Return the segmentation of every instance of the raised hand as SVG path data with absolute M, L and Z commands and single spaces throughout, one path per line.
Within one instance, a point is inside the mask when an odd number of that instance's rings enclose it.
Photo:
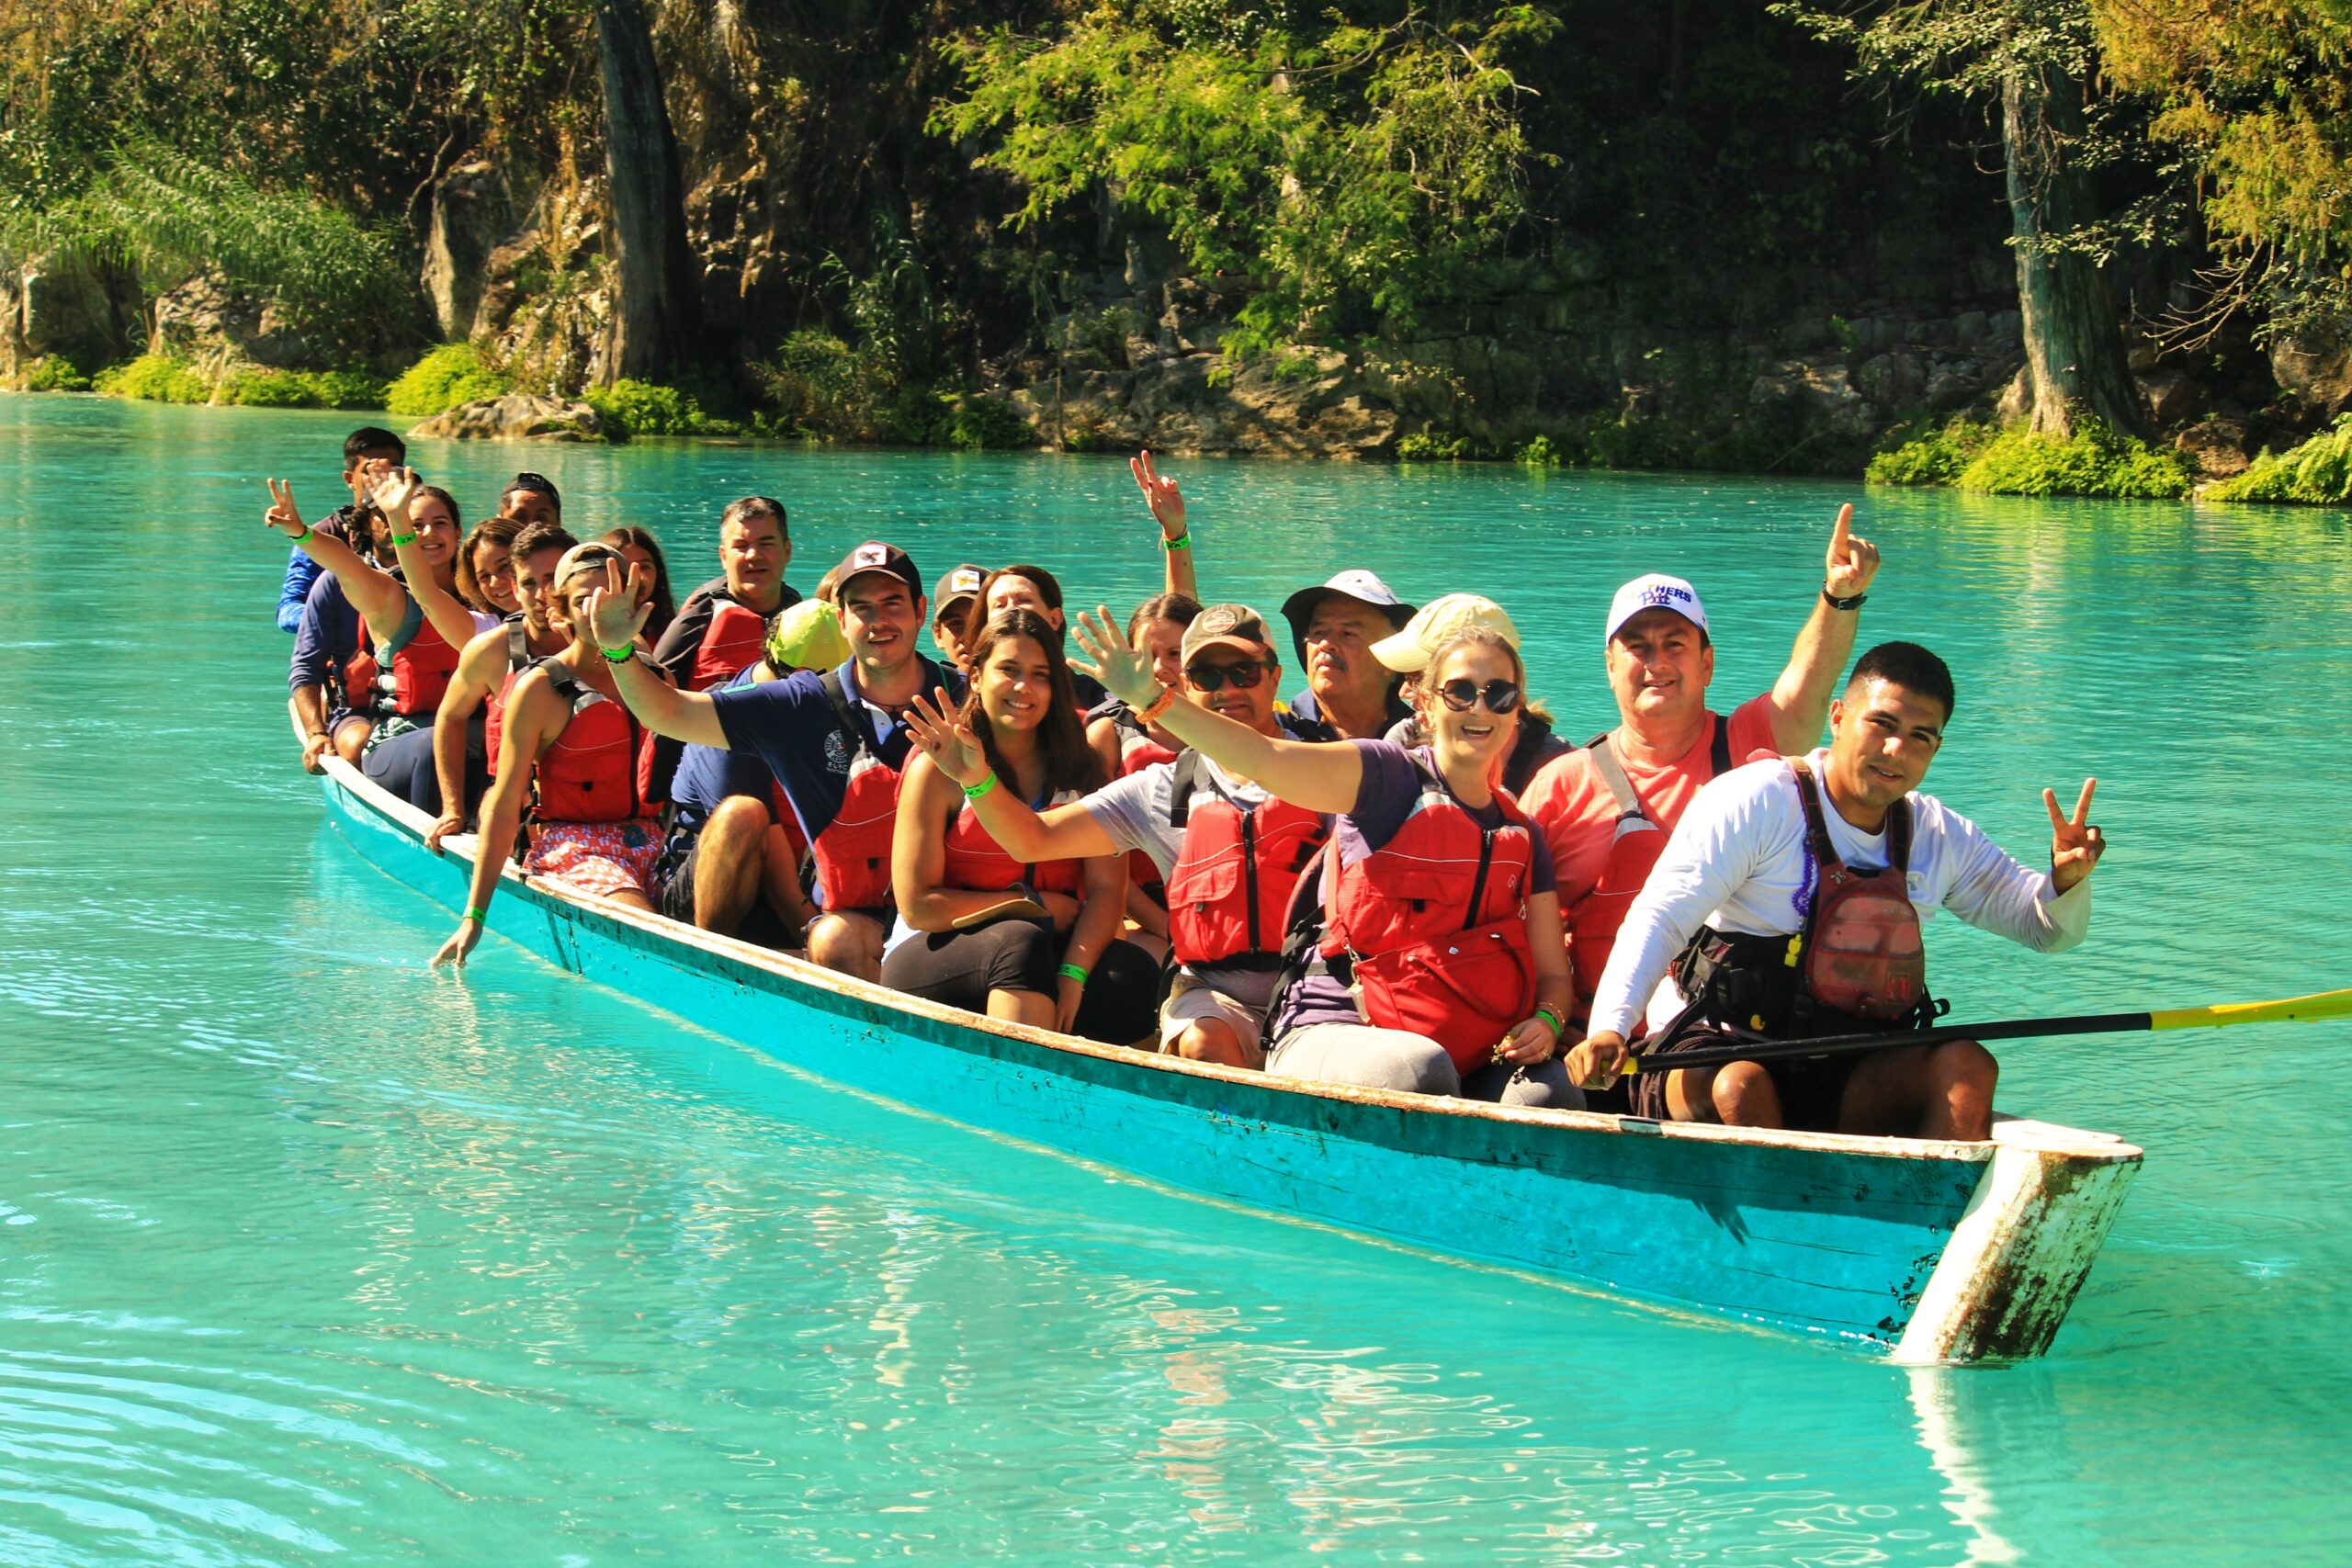
M 951 706 L 944 689 L 936 691 L 929 700 L 919 692 L 902 719 L 910 739 L 928 756 L 938 772 L 961 787 L 978 784 L 990 772 L 984 750 L 967 722 Z
M 1186 508 L 1178 483 L 1173 478 L 1162 478 L 1156 473 L 1150 454 L 1147 449 L 1130 460 L 1130 469 L 1154 517 L 1159 523 L 1166 539 L 1181 538 L 1186 532 Z
M 640 566 L 633 566 L 625 580 L 615 558 L 606 558 L 602 583 L 591 589 L 583 605 L 592 636 L 601 649 L 621 649 L 635 641 L 651 614 L 650 571 Z
M 1826 559 L 1825 591 L 1836 598 L 1849 598 L 1865 592 L 1881 564 L 1878 548 L 1869 541 L 1850 534 L 1853 507 L 1847 503 L 1838 513 Z
M 1088 659 L 1071 659 L 1070 663 L 1094 677 L 1123 701 L 1136 708 L 1148 706 L 1161 690 L 1151 671 L 1148 654 L 1133 649 L 1105 606 L 1099 606 L 1093 613 L 1080 613 L 1074 638 Z
M 370 501 L 392 526 L 394 534 L 405 533 L 410 507 L 424 487 L 414 471 L 404 467 L 388 466 L 379 475 L 370 493 Z
M 308 531 L 293 501 L 289 481 L 272 479 L 266 481 L 273 502 L 264 516 L 265 525 L 285 534 L 290 538 L 299 538 Z
M 2088 876 L 2107 847 L 2101 829 L 2086 820 L 2096 784 L 2096 778 L 2086 779 L 2071 818 L 2062 815 L 2055 792 L 2046 787 L 2041 794 L 2052 825 L 2052 878 L 2062 893 Z

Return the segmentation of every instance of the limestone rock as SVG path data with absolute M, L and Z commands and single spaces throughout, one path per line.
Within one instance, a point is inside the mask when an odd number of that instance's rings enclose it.
M 1749 388 L 1748 403 L 1757 412 L 1790 405 L 1804 415 L 1805 425 L 1848 437 L 1865 437 L 1874 434 L 1880 424 L 1863 393 L 1855 385 L 1843 356 L 1822 355 L 1780 362 L 1757 377 Z M 1887 369 L 1891 380 L 1894 373 L 1892 364 Z
M 2179 368 L 2165 368 L 2136 375 L 2134 378 L 2157 428 L 2166 428 L 2192 418 L 2202 410 L 2203 389 Z
M 485 161 L 470 161 L 451 170 L 435 187 L 421 280 L 443 338 L 462 341 L 472 335 L 492 254 L 514 229 L 513 203 L 500 168 Z
M 2279 338 L 2271 344 L 2270 357 L 2272 372 L 2279 389 L 2297 394 L 2308 409 L 2323 418 L 2331 418 L 2352 403 L 2352 344 L 2292 333 Z
M 2222 479 L 2245 470 L 2251 463 L 2245 446 L 2250 433 L 2246 421 L 2219 417 L 2206 419 L 2177 434 L 2174 446 L 2195 463 L 2200 475 L 2207 479 Z
M 589 404 L 553 397 L 519 393 L 463 404 L 420 423 L 408 433 L 412 438 L 435 437 L 457 439 L 539 439 L 567 441 L 595 441 L 605 437 L 600 416 Z
M 87 368 L 136 353 L 144 341 L 144 318 L 134 283 L 91 262 L 41 257 L 25 264 L 18 272 L 17 312 L 23 350 L 33 358 L 63 353 Z

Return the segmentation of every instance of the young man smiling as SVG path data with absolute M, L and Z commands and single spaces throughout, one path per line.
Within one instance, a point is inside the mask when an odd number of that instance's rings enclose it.
M 906 554 L 878 540 L 854 548 L 836 570 L 834 598 L 853 656 L 833 671 L 799 671 L 784 681 L 705 692 L 674 690 L 651 673 L 636 655 L 634 638 L 648 612 L 630 592 L 596 591 L 586 601 L 594 633 L 626 704 L 650 729 L 677 741 L 755 753 L 768 767 L 795 813 L 817 859 L 820 915 L 808 927 L 808 956 L 824 967 L 875 981 L 891 919 L 888 873 L 899 777 L 910 748 L 904 719 L 916 694 L 942 687 L 960 695 L 963 679 L 921 655 L 916 642 L 926 622 L 922 580 Z
M 1917 791 L 1940 747 L 1955 705 L 1951 676 L 1941 660 L 1919 645 L 1894 641 L 1865 653 L 1831 711 L 1832 745 L 1802 757 L 1754 762 L 1711 783 L 1697 795 L 1625 919 L 1595 994 L 1586 1050 L 1598 1083 L 1609 1082 L 1645 1015 L 1666 1037 L 1651 1054 L 1724 1044 L 1724 1028 L 1779 1039 L 1895 1032 L 1933 1018 L 1917 927 L 1939 908 L 2040 952 L 2059 952 L 2082 941 L 2090 919 L 2089 876 L 2106 844 L 2087 817 L 2096 780 L 2086 781 L 2072 817 L 2062 815 L 2053 791 L 2042 791 L 2053 834 L 2048 872 L 2021 866 L 1962 816 Z M 1967 1140 L 1988 1137 L 1998 1064 L 1974 1041 L 1954 1042 L 1641 1075 L 1634 1106 L 1643 1115 L 1754 1126 Z

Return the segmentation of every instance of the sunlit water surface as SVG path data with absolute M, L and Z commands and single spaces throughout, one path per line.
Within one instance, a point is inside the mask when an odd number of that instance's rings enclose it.
M 2352 1418 L 2346 1334 L 2352 1029 L 2324 1025 L 2019 1044 L 2004 1051 L 2006 1103 L 2143 1143 L 2148 1164 L 2072 1318 L 2045 1361 L 2007 1370 L 1909 1373 L 1793 1338 L 1671 1320 L 1546 1285 L 1191 1200 L 835 1089 L 489 940 L 461 981 L 424 968 L 450 918 L 354 856 L 293 762 L 270 609 L 285 551 L 258 524 L 268 474 L 326 511 L 348 417 L 173 410 L 78 399 L 7 398 L 0 418 L 0 1561 L 44 1563 L 965 1562 L 2324 1562 L 2352 1554 L 2337 1490 Z M 2052 961 L 1940 921 L 1930 941 L 1939 984 L 1976 1016 L 2186 1004 L 2352 985 L 2335 939 L 2351 902 L 2346 523 L 2342 513 L 2037 503 L 1871 491 L 1860 517 L 1889 559 L 1864 634 L 1930 641 L 1957 669 L 1962 703 L 1931 785 L 2031 859 L 2045 840 L 2039 789 L 2098 773 L 2110 855 L 2089 943 Z M 1608 723 L 1598 623 L 1614 584 L 1651 567 L 1690 574 L 1711 602 L 1724 701 L 1770 682 L 1814 591 L 1838 487 L 1747 479 L 1182 463 L 1208 589 L 1265 606 L 1342 565 L 1372 566 L 1414 597 L 1473 588 L 1505 601 L 1530 641 L 1535 687 L 1578 737 Z M 1046 560 L 1085 599 L 1130 604 L 1159 570 L 1150 529 L 1119 460 L 651 446 L 620 450 L 423 444 L 413 460 L 479 510 L 516 465 L 550 472 L 578 525 L 649 524 L 673 545 L 682 587 L 707 574 L 719 505 L 751 490 L 788 500 L 804 587 L 854 541 L 888 536 L 933 575 L 958 558 Z

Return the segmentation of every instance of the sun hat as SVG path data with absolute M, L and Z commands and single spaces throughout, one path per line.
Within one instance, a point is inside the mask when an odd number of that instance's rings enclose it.
M 1681 578 L 1653 572 L 1633 580 L 1618 589 L 1610 604 L 1604 642 L 1613 638 L 1630 619 L 1648 609 L 1664 609 L 1681 615 L 1703 632 L 1708 625 L 1703 605 L 1691 584 Z
M 1340 572 L 1320 584 L 1296 591 L 1284 601 L 1281 611 L 1293 630 L 1295 647 L 1303 662 L 1306 657 L 1305 643 L 1316 606 L 1326 597 L 1336 594 L 1354 599 L 1383 611 L 1394 627 L 1401 628 L 1413 614 L 1416 607 L 1402 601 L 1379 576 L 1367 570 L 1354 569 Z
M 1371 653 L 1387 669 L 1401 673 L 1416 673 L 1424 669 L 1436 649 L 1464 630 L 1480 628 L 1499 634 L 1516 650 L 1520 645 L 1520 636 L 1509 615 L 1495 602 L 1476 594 L 1452 593 L 1434 600 L 1416 612 L 1402 630 L 1372 645 Z

